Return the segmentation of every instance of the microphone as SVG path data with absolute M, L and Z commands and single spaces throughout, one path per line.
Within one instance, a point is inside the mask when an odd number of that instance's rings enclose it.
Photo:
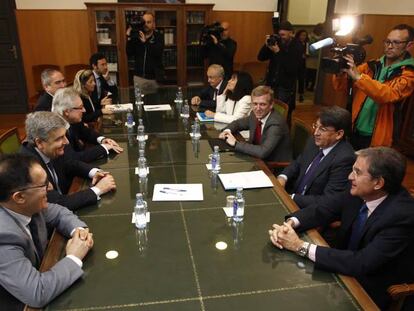
M 309 48 L 310 52 L 315 52 L 315 51 L 327 46 L 334 44 L 334 39 L 329 37 L 322 40 L 316 42 L 310 45 Z

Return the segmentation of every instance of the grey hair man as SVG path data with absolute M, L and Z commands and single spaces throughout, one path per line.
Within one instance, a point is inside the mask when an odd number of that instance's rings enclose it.
M 57 204 L 48 203 L 46 194 L 48 185 L 48 178 L 46 172 L 34 157 L 18 154 L 0 155 L 0 293 L 2 310 L 12 310 L 23 309 L 25 304 L 38 308 L 43 307 L 74 283 L 83 274 L 82 261 L 93 245 L 92 235 L 86 227 L 85 223 L 81 221 L 71 212 L 66 208 Z M 66 256 L 53 265 L 47 272 L 38 271 L 47 246 L 48 234 L 48 229 L 55 229 L 64 236 L 70 239 L 66 247 Z
M 225 89 L 227 85 L 227 80 L 225 80 L 225 72 L 222 66 L 217 64 L 213 64 L 208 67 L 207 75 L 209 86 L 201 90 L 200 94 L 198 96 L 194 96 L 191 100 L 191 104 L 203 108 L 211 110 L 215 110 L 216 106 L 216 102 L 217 96 L 222 94 Z
M 323 196 L 344 191 L 348 183 L 347 177 L 351 171 L 355 158 L 354 151 L 351 145 L 347 142 L 346 137 L 349 133 L 351 128 L 351 114 L 346 110 L 337 106 L 323 108 L 313 126 L 313 136 L 308 141 L 302 153 L 284 169 L 278 177 L 279 182 L 291 195 L 293 199 L 300 208 L 306 207 L 312 204 L 318 203 L 325 197 Z
M 64 88 L 57 91 L 52 102 L 52 112 L 55 112 L 66 120 L 70 125 L 66 134 L 69 143 L 65 151 L 67 156 L 85 162 L 90 162 L 100 158 L 105 157 L 109 154 L 110 150 L 120 154 L 123 150 L 115 140 L 102 136 L 92 128 L 86 127 L 82 121 L 82 116 L 85 111 L 83 104 L 78 92 L 71 88 Z M 85 148 L 86 143 L 90 145 L 90 148 Z
M 41 82 L 44 89 L 44 93 L 40 96 L 35 107 L 35 111 L 51 111 L 52 101 L 54 95 L 58 89 L 66 87 L 66 83 L 64 75 L 59 71 L 55 69 L 44 69 L 41 74 Z
M 61 204 L 73 210 L 83 206 L 94 204 L 100 199 L 100 195 L 104 194 L 116 188 L 115 182 L 113 178 L 108 172 L 104 172 L 99 169 L 77 160 L 64 156 L 65 151 L 65 147 L 68 143 L 66 136 L 66 131 L 69 126 L 68 122 L 55 113 L 41 111 L 28 114 L 26 121 L 26 128 L 27 140 L 22 145 L 20 152 L 24 154 L 28 154 L 36 157 L 46 172 L 50 183 L 53 187 L 47 194 L 49 202 Z M 84 190 L 69 194 L 69 189 L 75 176 L 83 178 L 91 178 L 93 186 L 89 189 Z

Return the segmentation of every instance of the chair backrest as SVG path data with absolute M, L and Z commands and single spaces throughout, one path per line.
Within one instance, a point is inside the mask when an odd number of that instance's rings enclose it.
M 247 62 L 242 65 L 240 70 L 247 72 L 250 74 L 253 80 L 253 84 L 256 86 L 262 84 L 263 80 L 264 81 L 268 64 L 265 62 L 253 61 L 255 62 Z
M 1 134 L 0 137 L 0 153 L 9 154 L 18 152 L 20 148 L 21 142 L 19 137 L 18 132 L 16 127 L 14 127 Z
M 287 119 L 289 107 L 287 104 L 275 98 L 273 106 L 274 110 L 280 114 L 286 121 Z
M 90 69 L 90 66 L 87 64 L 71 64 L 69 65 L 65 65 L 64 68 L 65 80 L 66 80 L 68 85 L 72 85 L 76 74 L 79 70 L 86 69 Z
M 58 65 L 48 64 L 40 64 L 38 65 L 33 65 L 32 68 L 33 80 L 35 89 L 38 94 L 41 94 L 43 91 L 43 85 L 42 85 L 40 76 L 43 70 L 48 69 L 52 69 L 59 70 L 60 72 L 60 68 Z
M 312 128 L 301 120 L 296 118 L 293 118 L 292 122 L 291 133 L 292 147 L 293 159 L 296 159 L 303 151 L 306 145 L 307 140 L 312 136 Z

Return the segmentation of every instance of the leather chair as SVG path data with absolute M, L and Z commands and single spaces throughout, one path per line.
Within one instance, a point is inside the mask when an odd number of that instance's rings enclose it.
M 288 112 L 289 108 L 287 104 L 277 99 L 274 100 L 273 109 L 281 115 L 287 121 Z
M 20 148 L 21 142 L 18 132 L 16 127 L 14 127 L 10 129 L 0 135 L 0 153 L 9 154 L 18 152 Z

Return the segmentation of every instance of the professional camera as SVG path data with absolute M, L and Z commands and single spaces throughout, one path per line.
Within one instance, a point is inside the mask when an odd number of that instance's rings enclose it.
M 143 16 L 134 16 L 130 19 L 129 24 L 132 29 L 130 35 L 131 38 L 138 39 L 139 37 L 139 33 L 141 30 L 144 34 L 145 32 L 145 20 L 141 17 Z
M 277 44 L 279 46 L 281 46 L 282 40 L 281 42 L 281 37 L 277 34 L 273 34 L 271 35 L 267 38 L 266 43 L 269 46 L 273 46 Z
M 349 43 L 344 46 L 339 45 L 335 45 L 333 39 L 329 38 L 320 41 L 315 43 L 313 50 L 326 46 L 323 42 L 334 44 L 330 51 L 334 54 L 333 57 L 323 57 L 321 61 L 321 67 L 325 72 L 334 74 L 338 73 L 343 69 L 348 68 L 347 62 L 344 58 L 345 55 L 352 55 L 353 58 L 356 65 L 359 65 L 364 62 L 366 56 L 366 52 L 363 46 L 367 44 L 371 44 L 373 42 L 373 38 L 369 35 L 364 36 L 366 37 L 360 38 L 353 38 L 353 43 Z
M 212 37 L 211 39 L 211 35 L 214 35 L 220 42 L 222 32 L 224 31 L 224 28 L 222 27 L 220 22 L 216 22 L 210 25 L 206 25 L 201 31 L 200 42 L 203 45 L 213 44 L 214 43 Z

